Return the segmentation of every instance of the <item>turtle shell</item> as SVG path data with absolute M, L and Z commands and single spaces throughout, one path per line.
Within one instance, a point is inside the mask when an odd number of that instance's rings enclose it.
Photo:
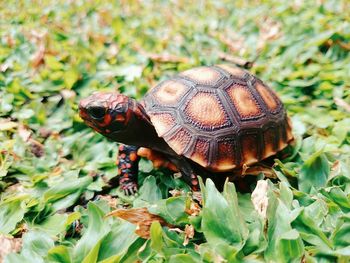
M 199 67 L 187 70 L 172 78 L 161 82 L 146 94 L 143 101 L 146 110 L 159 136 L 163 138 L 176 153 L 184 156 L 212 171 L 227 171 L 239 168 L 245 164 L 250 165 L 268 157 L 283 149 L 293 138 L 291 131 L 291 125 L 281 101 L 273 91 L 258 78 L 241 69 L 227 65 Z

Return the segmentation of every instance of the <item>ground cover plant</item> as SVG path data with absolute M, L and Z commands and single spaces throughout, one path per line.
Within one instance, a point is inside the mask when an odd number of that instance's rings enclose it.
M 348 262 L 350 258 L 350 47 L 350 4 L 347 0 L 311 1 L 89 1 L 22 1 L 0 2 L 0 261 L 9 262 L 246 262 Z M 125 197 L 115 184 L 116 171 L 115 164 L 117 144 L 109 141 L 86 127 L 78 116 L 77 102 L 97 90 L 117 90 L 138 99 L 156 83 L 182 70 L 199 65 L 211 65 L 225 61 L 247 68 L 271 86 L 281 97 L 293 122 L 293 131 L 296 138 L 294 146 L 285 150 L 286 158 L 276 159 L 274 169 L 277 179 L 267 179 L 260 175 L 261 181 L 252 184 L 250 193 L 239 193 L 231 182 L 220 193 L 210 180 L 201 183 L 202 205 L 181 180 L 164 169 L 156 170 L 148 160 L 142 160 L 140 166 L 140 191 L 136 197 Z M 105 216 L 116 208 L 125 208 L 116 215 Z

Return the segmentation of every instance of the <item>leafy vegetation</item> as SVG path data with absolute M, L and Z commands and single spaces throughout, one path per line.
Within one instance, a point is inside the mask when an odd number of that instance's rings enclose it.
M 350 258 L 350 54 L 350 4 L 345 0 L 313 1 L 171 1 L 23 1 L 0 2 L 0 199 L 0 241 L 11 249 L 4 262 L 301 262 L 348 262 Z M 249 193 L 238 193 L 233 183 L 227 183 L 221 194 L 210 180 L 201 184 L 203 203 L 200 207 L 185 184 L 166 170 L 153 170 L 150 161 L 142 160 L 140 166 L 141 189 L 138 197 L 125 197 L 114 183 L 116 174 L 115 162 L 117 145 L 88 129 L 77 115 L 77 101 L 97 90 L 118 90 L 137 99 L 156 83 L 179 71 L 195 66 L 220 63 L 224 60 L 247 67 L 272 87 L 281 97 L 292 119 L 296 140 L 294 145 L 284 152 L 289 156 L 276 162 L 274 169 L 279 180 L 259 181 L 253 196 Z M 149 238 L 143 238 L 135 233 L 136 226 L 126 220 L 106 215 L 114 208 L 145 208 L 167 221 L 144 222 Z

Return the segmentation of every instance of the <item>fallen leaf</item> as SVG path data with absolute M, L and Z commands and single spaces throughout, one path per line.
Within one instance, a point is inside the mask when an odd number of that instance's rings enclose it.
M 174 190 L 170 190 L 169 192 L 173 197 L 182 196 L 184 195 L 184 191 L 183 190 L 173 189 Z
M 185 227 L 184 234 L 185 232 L 185 238 L 183 244 L 185 246 L 190 242 L 188 241 L 194 237 L 194 227 L 191 225 L 187 224 Z
M 32 131 L 30 129 L 23 125 L 20 125 L 18 129 L 18 134 L 24 142 L 27 142 L 30 138 L 32 134 Z
M 190 215 L 193 216 L 198 216 L 201 210 L 201 208 L 198 203 L 191 201 L 190 206 L 190 208 L 186 209 L 185 212 Z
M 268 206 L 268 199 L 267 194 L 268 188 L 268 184 L 266 180 L 259 180 L 257 183 L 256 187 L 252 193 L 251 198 L 253 204 L 255 209 L 258 213 L 259 215 L 265 219 L 266 219 L 266 215 Z
M 31 61 L 31 65 L 33 68 L 37 68 L 44 63 L 45 51 L 46 51 L 44 43 L 40 43 L 37 50 L 33 55 Z
M 20 238 L 15 238 L 3 235 L 4 234 L 0 234 L 0 245 L 1 243 L 0 250 L 0 262 L 3 262 L 4 259 L 7 254 L 11 253 L 15 253 L 20 251 L 22 247 L 22 239 Z
M 223 52 L 219 52 L 218 55 L 219 59 L 232 63 L 238 66 L 240 66 L 246 68 L 251 68 L 253 65 L 254 61 L 250 61 L 243 59 L 244 58 L 234 56 Z
M 114 198 L 109 195 L 98 195 L 97 198 L 102 200 L 106 201 L 111 208 L 116 209 L 119 203 L 118 199 L 116 198 Z
M 17 127 L 18 125 L 18 123 L 16 122 L 10 121 L 6 119 L 2 119 L 1 121 L 0 119 L 0 131 L 6 131 L 11 130 Z
M 350 104 L 347 103 L 347 102 L 340 98 L 334 98 L 334 101 L 337 106 L 344 109 L 348 112 L 350 112 Z
M 229 38 L 226 34 L 222 34 L 215 32 L 211 32 L 209 35 L 215 38 L 219 39 L 220 43 L 221 42 L 228 47 L 231 52 L 236 52 L 240 51 L 245 50 L 244 43 L 244 39 L 236 34 L 235 36 L 233 32 L 226 33 L 230 35 L 230 37 Z
M 33 139 L 29 139 L 30 147 L 31 147 L 31 151 L 35 156 L 39 158 L 40 157 L 42 157 L 45 153 L 44 149 L 44 145 L 37 141 Z
M 169 224 L 162 218 L 160 216 L 149 213 L 147 208 L 143 207 L 143 208 L 121 209 L 116 210 L 109 213 L 105 216 L 113 216 L 121 218 L 137 226 L 136 227 L 135 233 L 141 237 L 147 239 L 151 238 L 150 237 L 150 228 L 152 224 L 152 222 L 157 221 L 163 226 L 166 226 L 171 227 L 171 225 Z
M 61 90 L 61 92 L 60 92 L 62 97 L 66 100 L 75 98 L 76 96 L 76 95 L 75 91 L 67 89 L 63 89 L 65 90 Z

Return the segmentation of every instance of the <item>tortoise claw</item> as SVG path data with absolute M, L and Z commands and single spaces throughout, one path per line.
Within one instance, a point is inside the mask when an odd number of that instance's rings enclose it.
M 123 191 L 126 196 L 135 195 L 138 191 L 138 187 L 136 183 L 134 182 L 130 182 L 128 183 L 121 186 L 121 187 Z

